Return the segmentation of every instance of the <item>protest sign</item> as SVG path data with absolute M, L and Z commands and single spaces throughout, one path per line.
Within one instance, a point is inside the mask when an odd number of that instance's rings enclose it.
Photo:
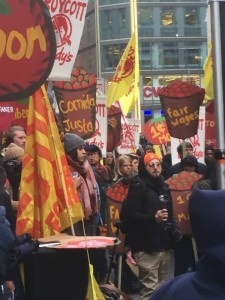
M 3 145 L 5 142 L 5 133 L 11 125 L 12 126 L 19 125 L 23 127 L 26 131 L 27 121 L 28 107 L 29 103 L 29 99 L 25 98 L 20 100 L 7 102 L 0 102 L 0 120 L 1 118 L 0 127 L 0 145 Z
M 85 71 L 85 70 L 73 67 L 71 76 L 70 81 L 64 82 L 63 81 L 53 82 L 53 86 L 60 113 L 64 133 L 69 132 L 75 133 L 84 139 L 87 139 L 91 137 L 95 131 L 96 109 L 96 79 L 94 75 Z
M 57 81 L 66 81 L 70 79 L 71 71 L 72 70 L 79 47 L 84 25 L 86 12 L 88 3 L 88 0 L 72 1 L 64 1 L 44 0 L 44 1 L 50 12 L 56 38 L 56 43 L 57 51 L 55 59 L 55 62 L 48 80 Z
M 43 1 L 22 1 L 8 0 L 3 2 L 0 13 L 0 41 L 1 39 L 0 54 L 1 58 L 0 63 L 1 76 L 0 89 L 0 101 L 14 101 L 18 99 L 24 98 L 30 95 L 35 91 L 46 81 L 54 63 L 56 48 L 55 36 L 50 15 Z
M 149 120 L 144 124 L 142 126 L 142 132 L 145 137 L 148 141 L 154 145 L 160 145 L 168 143 L 170 143 L 170 134 L 169 134 L 166 121 L 164 117 L 159 117 L 161 118 L 156 118 Z
M 88 139 L 85 141 L 89 144 L 93 144 L 97 145 L 100 149 L 103 157 L 106 157 L 107 135 L 107 112 L 106 97 L 104 96 L 97 96 L 96 101 L 96 116 L 95 131 L 93 135 Z
M 133 119 L 124 117 L 121 119 L 122 125 L 121 143 L 117 148 L 118 152 L 121 154 L 135 153 L 138 148 L 139 144 L 140 123 L 140 122 L 141 121 Z
M 107 124 L 107 150 L 108 152 L 112 152 L 116 147 L 120 145 L 121 141 L 122 127 L 121 120 L 122 116 L 122 112 L 120 107 L 113 105 L 111 107 L 107 109 L 107 115 L 108 119 Z
M 193 136 L 186 139 L 184 140 L 191 143 L 193 147 L 193 155 L 197 158 L 198 162 L 205 163 L 204 159 L 205 159 L 204 151 L 205 145 L 205 107 L 201 106 L 199 111 L 199 115 L 198 130 L 197 134 Z M 181 139 L 178 139 L 171 137 L 171 146 L 172 164 L 176 164 L 176 163 L 180 162 L 180 158 L 178 157 L 177 148 L 182 141 Z
M 166 181 L 167 185 L 168 184 L 171 191 L 171 194 L 173 206 L 173 216 L 176 224 L 183 234 L 188 235 L 192 234 L 191 233 L 191 229 L 189 217 L 189 211 L 188 202 L 192 191 L 192 187 L 194 183 L 202 178 L 202 175 L 198 174 L 195 172 L 190 172 L 182 171 L 181 173 L 175 174 L 167 180 Z
M 199 113 L 199 108 L 203 101 L 205 93 L 205 90 L 199 87 L 188 82 L 178 80 L 173 82 L 165 87 L 160 91 L 160 99 L 162 107 L 164 111 L 170 136 L 181 139 L 189 138 L 197 133 Z

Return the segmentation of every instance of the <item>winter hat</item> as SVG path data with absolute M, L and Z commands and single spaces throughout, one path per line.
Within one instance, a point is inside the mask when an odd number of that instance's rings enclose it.
M 66 153 L 68 153 L 72 151 L 73 150 L 77 149 L 78 147 L 85 146 L 85 142 L 82 138 L 75 134 L 71 133 L 66 133 L 64 137 L 64 148 Z
M 18 158 L 18 157 L 22 157 L 24 154 L 24 149 L 13 143 L 10 143 L 6 149 L 5 147 L 1 153 L 3 157 L 3 160 L 4 162 L 7 161 Z
M 188 165 L 192 165 L 195 166 L 196 170 L 198 167 L 198 162 L 195 156 L 191 155 L 188 155 L 184 157 L 181 162 L 182 166 Z
M 160 161 L 161 161 L 159 156 L 157 154 L 153 153 L 148 152 L 150 153 L 145 154 L 144 159 L 144 164 L 145 166 L 152 160 L 156 159 Z

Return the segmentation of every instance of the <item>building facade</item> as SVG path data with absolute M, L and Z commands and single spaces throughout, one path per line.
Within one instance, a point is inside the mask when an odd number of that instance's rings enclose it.
M 207 0 L 185 0 L 181 1 L 177 0 L 136 0 L 137 9 L 140 71 L 140 96 L 142 115 L 142 121 L 146 121 L 150 117 L 158 117 L 162 115 L 161 107 L 158 95 L 160 89 L 174 80 L 179 79 L 187 80 L 200 86 L 203 86 L 203 67 L 207 54 Z M 112 78 L 124 50 L 131 36 L 131 4 L 130 0 L 96 0 L 95 2 L 89 0 L 89 4 L 85 26 L 79 53 L 79 60 L 86 69 L 95 73 L 99 78 L 103 78 L 106 86 L 108 81 Z

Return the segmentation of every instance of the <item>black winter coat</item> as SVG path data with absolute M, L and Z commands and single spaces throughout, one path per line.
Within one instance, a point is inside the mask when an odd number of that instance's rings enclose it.
M 156 212 L 166 206 L 160 200 L 160 195 L 166 195 L 168 198 L 168 202 L 166 205 L 169 212 L 170 220 L 172 219 L 172 204 L 167 184 L 165 184 L 162 177 L 156 179 L 146 176 L 141 178 L 137 176 L 135 181 L 131 183 L 126 201 L 124 204 L 126 214 L 125 218 L 129 229 L 126 235 L 126 242 L 133 252 L 139 251 L 150 252 L 158 252 L 172 248 L 171 238 L 170 230 L 165 229 L 165 223 L 156 223 L 155 216 Z M 124 209 L 121 210 L 121 219 L 123 219 L 123 215 Z

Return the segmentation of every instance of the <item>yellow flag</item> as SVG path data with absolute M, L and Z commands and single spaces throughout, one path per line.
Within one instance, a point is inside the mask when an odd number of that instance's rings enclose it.
M 93 267 L 90 263 L 89 265 L 89 277 L 87 293 L 86 298 L 85 300 L 105 300 L 105 298 L 102 294 L 100 289 L 93 274 Z
M 74 184 L 67 162 L 51 106 L 44 86 L 38 90 L 36 91 L 29 101 L 29 105 L 27 127 L 27 133 L 24 158 L 23 157 L 22 169 L 20 197 L 16 229 L 18 235 L 29 232 L 33 238 L 47 237 L 59 233 L 64 229 L 70 226 L 72 220 L 72 224 L 83 218 L 83 214 L 79 197 L 75 189 Z
M 110 107 L 114 102 L 119 101 L 123 112 L 125 115 L 129 112 L 134 109 L 135 103 L 139 96 L 139 63 L 138 44 L 135 32 L 132 35 L 130 40 L 127 46 L 117 67 L 115 74 L 109 87 L 107 93 L 107 106 Z
M 205 91 L 205 96 L 204 101 L 207 102 L 210 100 L 214 99 L 214 94 L 213 77 L 213 67 L 212 50 L 212 46 L 210 42 L 208 55 L 205 62 L 205 63 L 203 67 L 204 71 L 204 82 L 203 80 Z

